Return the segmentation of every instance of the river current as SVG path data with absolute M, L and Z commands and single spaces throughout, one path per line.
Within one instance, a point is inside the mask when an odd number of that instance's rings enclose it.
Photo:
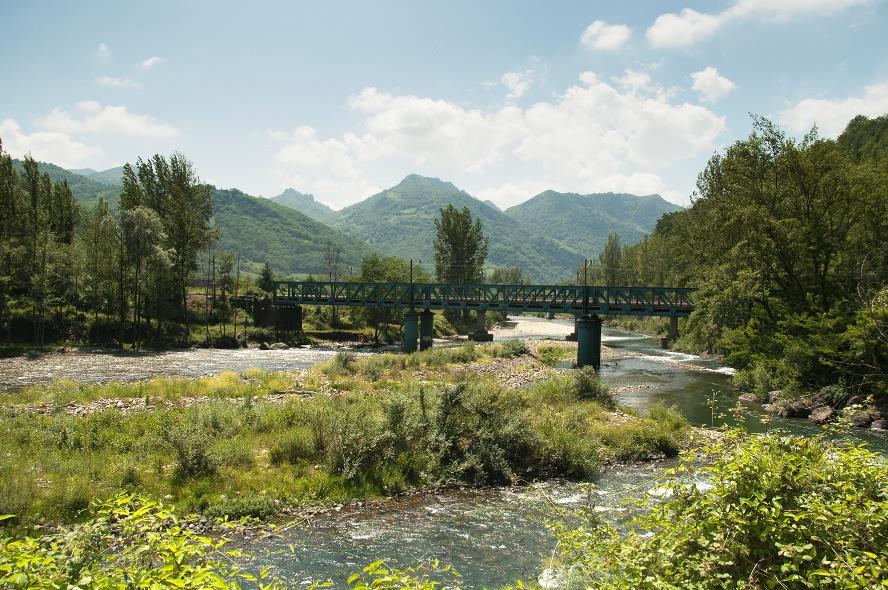
M 521 488 L 476 490 L 470 489 L 389 499 L 358 509 L 344 507 L 341 511 L 315 519 L 310 526 L 290 528 L 276 536 L 248 544 L 254 566 L 270 565 L 274 575 L 301 586 L 330 578 L 340 586 L 348 576 L 376 558 L 404 568 L 430 558 L 451 564 L 462 575 L 463 588 L 498 587 L 519 579 L 536 580 L 546 568 L 555 544 L 544 522 L 554 506 L 571 507 L 591 502 L 605 516 L 615 514 L 624 498 L 641 496 L 653 489 L 667 462 L 644 465 L 606 469 L 595 481 L 593 491 L 588 484 L 552 481 Z M 601 367 L 602 379 L 616 391 L 619 403 L 644 413 L 657 401 L 677 407 L 693 425 L 728 424 L 739 394 L 730 388 L 731 369 L 709 359 L 659 349 L 655 338 L 605 327 L 601 340 L 619 353 Z M 299 348 L 273 351 L 200 349 L 158 353 L 53 353 L 30 359 L 0 359 L 0 391 L 64 378 L 84 382 L 129 381 L 160 375 L 196 376 L 257 367 L 272 370 L 305 368 L 334 356 L 333 350 Z M 522 317 L 496 333 L 495 340 L 514 338 L 561 339 L 573 329 L 570 321 Z M 776 420 L 773 425 L 797 433 L 813 433 L 818 427 L 804 420 Z M 748 405 L 743 425 L 753 432 L 763 430 L 761 408 Z M 888 449 L 887 439 L 869 432 L 854 433 L 880 450 Z

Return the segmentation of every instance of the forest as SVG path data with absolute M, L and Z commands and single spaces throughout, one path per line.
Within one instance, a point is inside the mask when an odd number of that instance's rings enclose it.
M 690 208 L 662 216 L 652 234 L 635 245 L 622 245 L 617 235 L 611 235 L 594 268 L 593 280 L 607 284 L 696 286 L 695 311 L 682 328 L 677 349 L 722 355 L 729 364 L 739 369 L 736 382 L 765 400 L 774 389 L 797 393 L 820 392 L 827 404 L 841 405 L 873 395 L 882 403 L 888 400 L 888 145 L 888 115 L 873 119 L 857 116 L 836 140 L 820 138 L 816 128 L 799 140 L 788 136 L 767 119 L 755 118 L 753 133 L 712 157 L 700 175 Z

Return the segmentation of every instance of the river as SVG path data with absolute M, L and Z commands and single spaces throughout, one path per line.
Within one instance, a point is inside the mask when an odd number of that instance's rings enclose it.
M 496 588 L 519 579 L 536 580 L 545 569 L 555 543 L 543 521 L 552 503 L 567 507 L 592 502 L 607 518 L 626 497 L 638 497 L 655 488 L 657 480 L 668 461 L 651 464 L 607 469 L 594 481 L 598 491 L 590 493 L 588 484 L 565 482 L 548 482 L 518 489 L 465 490 L 390 500 L 372 509 L 361 509 L 319 518 L 308 528 L 295 528 L 275 537 L 253 544 L 253 565 L 270 564 L 275 574 L 298 586 L 330 578 L 338 585 L 369 562 L 379 558 L 402 568 L 432 558 L 451 565 L 461 573 L 463 588 Z M 602 343 L 626 354 L 607 362 L 601 369 L 602 378 L 617 391 L 618 401 L 643 413 L 657 400 L 678 407 L 694 425 L 709 425 L 715 416 L 716 424 L 732 423 L 731 411 L 739 396 L 730 387 L 731 370 L 713 360 L 659 349 L 657 339 L 625 331 L 605 328 Z M 525 317 L 516 319 L 512 328 L 495 332 L 495 341 L 515 337 L 540 339 L 562 338 L 573 329 L 570 321 Z M 774 425 L 798 433 L 812 432 L 818 427 L 803 420 L 777 420 Z M 745 423 L 751 431 L 762 431 L 762 413 L 758 406 L 749 406 Z M 888 448 L 885 438 L 866 432 L 858 433 L 878 448 Z M 715 395 L 714 413 L 708 403 Z
M 591 494 L 586 484 L 553 481 L 517 489 L 457 490 L 438 494 L 422 494 L 393 499 L 359 509 L 343 508 L 341 512 L 319 517 L 308 527 L 294 527 L 277 536 L 249 544 L 254 566 L 270 564 L 274 574 L 300 586 L 330 578 L 340 585 L 346 577 L 374 559 L 382 558 L 397 566 L 408 566 L 428 558 L 451 564 L 462 574 L 463 588 L 498 587 L 518 579 L 535 580 L 545 568 L 555 542 L 542 521 L 551 504 L 570 506 L 592 501 L 605 516 L 627 496 L 638 496 L 653 488 L 665 463 L 607 469 L 596 479 L 598 491 Z M 619 352 L 601 367 L 601 376 L 617 393 L 618 402 L 643 413 L 657 400 L 677 407 L 693 425 L 730 423 L 738 394 L 730 388 L 730 369 L 712 360 L 659 349 L 655 338 L 605 327 L 602 341 Z M 201 349 L 159 353 L 53 353 L 30 359 L 0 359 L 0 390 L 62 378 L 88 382 L 142 379 L 157 375 L 195 376 L 254 367 L 276 370 L 303 368 L 332 357 L 334 350 L 298 349 L 269 351 Z M 561 339 L 572 330 L 572 321 L 522 317 L 495 334 L 496 341 L 512 338 Z M 776 420 L 773 425 L 798 433 L 809 433 L 819 428 L 806 420 Z M 748 405 L 745 426 L 753 431 L 763 430 L 760 407 Z M 881 450 L 888 449 L 886 439 L 868 431 L 854 433 Z

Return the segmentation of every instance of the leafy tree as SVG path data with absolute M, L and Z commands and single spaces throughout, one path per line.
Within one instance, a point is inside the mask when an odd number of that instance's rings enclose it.
M 267 260 L 261 269 L 260 274 L 257 280 L 257 285 L 259 289 L 267 293 L 271 293 L 273 289 L 273 283 L 275 278 L 269 262 Z
M 133 323 L 134 327 L 133 346 L 137 346 L 140 340 L 140 329 L 146 291 L 146 277 L 152 269 L 166 268 L 169 264 L 169 255 L 163 247 L 166 237 L 159 215 L 152 209 L 142 206 L 123 211 L 121 222 L 128 264 L 134 277 L 132 298 L 133 304 Z
M 396 257 L 386 257 L 371 253 L 362 260 L 359 273 L 355 280 L 363 282 L 377 283 L 394 282 L 407 282 L 410 277 L 410 265 L 409 261 Z M 354 311 L 356 318 L 374 328 L 374 342 L 379 342 L 381 330 L 386 325 L 395 323 L 400 319 L 401 311 L 392 309 L 363 307 Z M 414 265 L 413 272 L 413 282 L 428 282 L 430 277 L 423 267 Z
M 448 204 L 448 207 L 440 209 L 440 215 L 435 220 L 436 235 L 434 243 L 434 252 L 436 276 L 439 281 L 450 283 L 471 283 L 480 282 L 483 268 L 488 252 L 489 241 L 483 233 L 480 219 L 473 220 L 472 215 L 467 206 L 460 210 Z
M 531 281 L 529 277 L 525 274 L 521 268 L 515 267 L 506 267 L 508 268 L 497 267 L 490 276 L 489 282 L 492 284 L 513 284 L 518 285 L 529 284 Z

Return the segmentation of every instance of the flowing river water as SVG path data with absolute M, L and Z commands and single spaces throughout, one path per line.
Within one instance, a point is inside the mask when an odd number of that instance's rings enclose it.
M 535 580 L 545 569 L 555 543 L 544 522 L 554 507 L 591 503 L 606 516 L 615 512 L 624 498 L 640 496 L 653 489 L 668 461 L 649 464 L 606 469 L 597 479 L 593 491 L 587 484 L 553 481 L 515 489 L 455 490 L 437 494 L 420 494 L 392 499 L 360 508 L 344 507 L 341 511 L 315 519 L 308 527 L 291 527 L 281 534 L 248 544 L 253 566 L 270 565 L 275 575 L 298 585 L 329 579 L 339 584 L 370 561 L 380 558 L 402 568 L 430 558 L 451 564 L 461 575 L 464 588 L 497 587 L 520 579 Z M 643 413 L 657 401 L 677 407 L 693 425 L 728 424 L 738 394 L 730 388 L 730 369 L 713 360 L 659 349 L 655 338 L 605 327 L 602 341 L 618 353 L 602 365 L 601 376 L 617 393 L 618 402 Z M 47 354 L 34 359 L 0 359 L 0 391 L 62 378 L 86 382 L 138 380 L 158 375 L 194 376 L 257 367 L 273 370 L 303 368 L 330 358 L 336 351 L 300 348 L 287 350 L 192 350 L 158 353 L 81 353 Z M 570 321 L 523 317 L 496 332 L 496 341 L 512 338 L 561 339 L 573 329 Z M 798 433 L 810 433 L 819 428 L 804 420 L 776 420 L 774 425 Z M 762 431 L 761 409 L 750 406 L 743 421 L 750 431 Z M 882 451 L 888 449 L 886 438 L 864 431 L 855 434 Z

